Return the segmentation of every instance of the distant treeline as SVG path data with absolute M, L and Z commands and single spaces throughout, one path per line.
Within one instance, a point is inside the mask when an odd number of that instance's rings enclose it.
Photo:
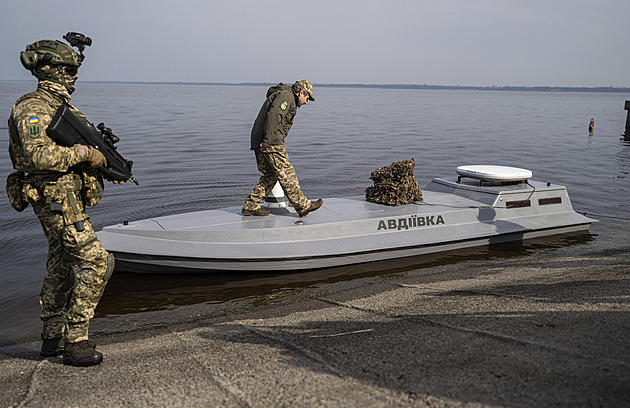
M 430 90 L 464 90 L 487 91 L 518 91 L 541 92 L 585 92 L 618 93 L 630 93 L 630 87 L 565 87 L 543 86 L 464 86 L 458 85 L 454 86 L 442 85 L 414 84 L 332 84 L 314 83 L 315 87 L 348 88 L 391 89 Z M 231 83 L 209 82 L 165 82 L 143 81 L 81 81 L 84 83 L 101 83 L 124 84 L 154 84 L 177 85 L 208 85 L 231 86 L 272 86 L 277 83 Z M 9 82 L 24 82 L 22 81 L 6 81 Z
M 529 87 L 525 86 L 463 86 L 429 85 L 425 84 L 421 85 L 407 84 L 384 84 L 380 85 L 360 84 L 314 84 L 315 86 L 324 87 L 353 88 L 366 88 L 389 89 L 409 89 L 432 90 L 468 90 L 491 91 L 524 91 L 547 92 L 599 92 L 630 93 L 630 88 L 626 87 L 621 88 L 617 87 L 560 87 L 538 86 Z
M 349 88 L 386 89 L 434 90 L 466 90 L 489 91 L 517 91 L 550 92 L 595 92 L 618 93 L 630 93 L 630 87 L 562 87 L 540 86 L 529 87 L 525 86 L 460 86 L 456 86 L 417 84 L 330 84 L 314 83 L 314 87 Z M 189 84 L 212 85 L 260 86 L 272 86 L 276 83 L 189 83 Z

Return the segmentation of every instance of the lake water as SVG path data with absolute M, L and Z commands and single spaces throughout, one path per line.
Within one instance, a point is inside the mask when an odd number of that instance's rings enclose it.
M 453 176 L 458 165 L 485 164 L 515 166 L 532 170 L 536 180 L 566 185 L 576 210 L 601 220 L 592 227 L 590 237 L 565 244 L 592 249 L 626 246 L 630 237 L 630 144 L 620 136 L 625 126 L 624 102 L 630 95 L 611 93 L 539 93 L 535 92 L 361 89 L 315 87 L 316 101 L 300 109 L 286 143 L 305 195 L 311 199 L 364 194 L 372 170 L 399 160 L 416 158 L 416 176 L 422 188 L 434 177 Z M 242 204 L 258 177 L 253 153 L 249 149 L 249 131 L 266 93 L 267 86 L 174 85 L 168 84 L 103 84 L 79 82 L 72 102 L 94 123 L 105 122 L 120 138 L 119 151 L 134 162 L 134 175 L 141 184 L 107 185 L 103 201 L 88 211 L 96 230 L 117 222 Z M 97 319 L 115 321 L 128 315 L 195 305 L 212 305 L 322 282 L 361 276 L 361 266 L 346 275 L 345 271 L 247 276 L 162 276 L 115 274 L 97 311 Z M 30 208 L 21 213 L 13 211 L 4 193 L 0 198 L 0 345 L 20 340 L 36 338 L 40 329 L 38 297 L 45 270 L 47 245 L 38 221 Z M 0 174 L 5 176 L 12 171 L 8 152 L 7 121 L 11 106 L 19 96 L 36 88 L 34 82 L 0 82 L 0 142 Z M 544 246 L 515 250 L 507 248 L 474 256 L 497 256 L 503 250 L 513 256 L 532 256 L 548 247 Z M 387 273 L 397 265 L 372 265 L 369 274 Z M 441 262 L 458 262 L 462 257 L 441 255 Z M 595 132 L 589 136 L 588 125 L 591 118 L 595 120 Z

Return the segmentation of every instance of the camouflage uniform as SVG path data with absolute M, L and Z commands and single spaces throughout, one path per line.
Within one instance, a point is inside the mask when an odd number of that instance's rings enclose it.
M 252 128 L 250 149 L 254 150 L 258 169 L 262 175 L 257 184 L 246 199 L 243 209 L 248 210 L 255 210 L 260 208 L 260 203 L 268 196 L 275 184 L 279 182 L 292 206 L 299 212 L 308 209 L 311 203 L 302 193 L 294 167 L 291 164 L 284 144 L 284 140 L 293 124 L 293 121 L 297 111 L 297 97 L 293 88 L 280 82 L 277 86 L 269 88 L 264 102 Z M 312 85 L 307 81 L 301 81 L 295 84 L 304 84 L 311 100 L 315 100 L 312 96 Z M 260 149 L 261 145 L 268 150 L 264 152 Z
M 278 180 L 287 197 L 297 211 L 300 211 L 309 207 L 310 202 L 304 195 L 301 190 L 295 170 L 291 164 L 286 150 L 283 144 L 276 146 L 270 146 L 268 152 L 263 152 L 259 149 L 255 150 L 255 155 L 258 169 L 262 174 L 257 184 L 245 201 L 244 208 L 252 210 L 259 208 L 259 204 L 267 197 Z
M 76 148 L 57 145 L 45 132 L 59 106 L 70 101 L 68 86 L 55 81 L 40 79 L 37 90 L 20 98 L 13 107 L 9 121 L 10 153 L 15 169 L 28 173 L 24 193 L 39 219 L 49 244 L 47 269 L 40 297 L 43 325 L 42 340 L 62 338 L 67 342 L 74 343 L 88 339 L 89 322 L 102 295 L 108 278 L 113 270 L 113 258 L 101 245 L 85 211 L 82 190 L 86 177 L 95 177 L 95 170 L 78 164 L 85 160 Z M 85 116 L 71 105 L 72 112 L 84 120 Z M 56 74 L 51 70 L 49 77 L 54 79 Z M 76 77 L 70 79 L 71 90 Z

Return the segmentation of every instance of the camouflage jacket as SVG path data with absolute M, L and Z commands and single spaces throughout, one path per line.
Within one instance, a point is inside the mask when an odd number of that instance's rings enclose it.
M 251 150 L 259 149 L 261 143 L 266 147 L 284 144 L 284 140 L 293 124 L 293 121 L 297 111 L 297 98 L 291 87 L 281 83 L 276 86 L 269 88 L 266 98 L 254 123 L 251 133 Z
M 32 174 L 63 174 L 82 161 L 76 148 L 59 146 L 46 134 L 46 130 L 59 106 L 70 101 L 70 96 L 63 86 L 49 81 L 40 81 L 36 91 L 21 97 L 13 106 L 9 120 L 9 151 L 14 168 L 17 170 Z M 75 108 L 71 106 L 71 110 L 85 121 L 85 116 Z

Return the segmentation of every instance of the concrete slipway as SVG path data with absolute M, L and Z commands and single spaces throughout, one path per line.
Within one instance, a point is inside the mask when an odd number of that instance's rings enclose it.
M 305 288 L 279 298 L 270 292 L 265 299 L 254 299 L 209 310 L 204 304 L 155 315 L 130 316 L 125 324 L 109 324 L 107 319 L 97 319 L 92 327 L 93 337 L 106 357 L 101 365 L 87 368 L 63 366 L 60 358 L 43 359 L 38 356 L 39 342 L 7 346 L 0 349 L 0 406 L 40 407 L 109 406 L 246 407 L 365 407 L 410 406 L 451 407 L 629 406 L 630 396 L 630 248 L 589 250 L 582 244 L 528 255 L 475 259 Z

